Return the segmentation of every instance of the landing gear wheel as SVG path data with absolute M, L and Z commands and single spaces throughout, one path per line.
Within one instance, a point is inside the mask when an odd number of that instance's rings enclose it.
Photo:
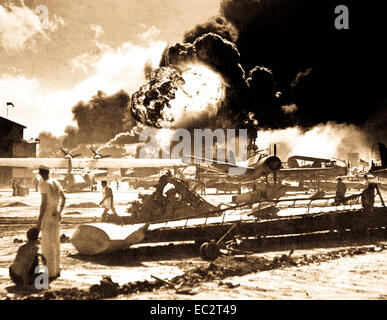
M 200 247 L 200 251 L 199 252 L 200 256 L 203 260 L 207 260 L 206 251 L 207 251 L 207 247 L 209 243 L 208 242 L 204 242 Z
M 220 252 L 218 247 L 215 241 L 213 240 L 212 239 L 209 243 L 207 242 L 203 243 L 200 248 L 200 257 L 204 260 L 209 261 L 213 261 L 217 259 L 219 255 Z
M 220 251 L 219 253 L 219 249 L 214 239 L 206 246 L 205 250 L 205 254 L 207 258 L 207 260 L 212 261 L 216 260 L 218 258 Z

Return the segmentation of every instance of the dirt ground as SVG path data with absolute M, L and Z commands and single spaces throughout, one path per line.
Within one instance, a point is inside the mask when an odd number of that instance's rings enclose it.
M 31 295 L 16 288 L 9 278 L 8 269 L 13 260 L 18 247 L 22 244 L 17 240 L 24 240 L 26 231 L 35 223 L 38 215 L 41 194 L 31 191 L 28 197 L 11 197 L 11 190 L 0 190 L 0 298 L 5 299 L 39 298 L 74 299 L 99 297 L 90 293 L 91 287 L 98 291 L 100 282 L 103 277 L 111 277 L 106 281 L 115 283 L 115 294 L 102 296 L 99 298 L 153 300 L 170 299 L 387 299 L 387 236 L 385 231 L 361 242 L 348 239 L 338 239 L 326 236 L 322 241 L 313 239 L 305 245 L 292 245 L 294 252 L 289 256 L 290 248 L 273 246 L 268 252 L 261 253 L 257 250 L 253 255 L 235 256 L 222 256 L 212 263 L 202 260 L 198 255 L 198 248 L 193 243 L 155 244 L 151 246 L 138 245 L 128 250 L 107 255 L 94 257 L 80 256 L 70 243 L 61 243 L 61 260 L 62 270 L 61 277 L 50 284 L 50 295 L 45 292 Z M 70 238 L 80 224 L 99 220 L 103 209 L 97 207 L 101 197 L 101 191 L 66 194 L 67 200 L 61 226 L 61 233 Z M 124 215 L 128 202 L 137 198 L 138 192 L 124 187 L 114 191 L 117 214 Z M 192 294 L 176 293 L 175 289 L 156 280 L 152 276 L 167 280 L 176 287 L 189 283 Z M 231 195 L 210 195 L 205 199 L 215 204 L 230 202 Z M 139 190 L 144 193 L 152 192 Z

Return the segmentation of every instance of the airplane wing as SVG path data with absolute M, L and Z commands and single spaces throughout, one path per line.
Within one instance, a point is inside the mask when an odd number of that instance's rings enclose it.
M 303 172 L 308 173 L 312 172 L 327 171 L 332 170 L 332 168 L 291 168 L 289 169 L 280 169 L 279 172 L 288 173 L 301 173 Z
M 88 168 L 92 169 L 105 168 L 112 168 L 116 169 L 125 168 L 143 168 L 147 167 L 162 168 L 169 168 L 187 166 L 181 159 L 157 159 L 119 158 L 93 159 L 86 158 L 82 159 L 79 158 L 70 160 L 73 168 Z M 67 168 L 68 164 L 68 159 L 50 158 L 0 158 L 0 166 L 29 168 L 33 169 L 37 169 L 40 165 L 45 164 L 52 168 Z
M 365 174 L 369 174 L 380 177 L 382 178 L 387 177 L 387 168 L 382 168 L 384 169 L 379 169 L 371 171 Z
M 208 162 L 211 164 L 217 165 L 230 167 L 235 168 L 240 168 L 246 170 L 254 170 L 254 168 L 252 167 L 248 167 L 242 166 L 232 163 L 220 161 L 212 159 L 203 158 L 192 156 L 183 156 L 183 161 L 186 162 L 190 162 L 190 159 L 194 160 L 195 165 L 196 163 L 199 164 L 199 162 Z
M 52 168 L 67 168 L 68 164 L 68 160 L 67 159 L 59 158 L 0 158 L 0 166 L 2 167 L 6 166 L 7 167 L 15 167 L 35 169 L 39 168 L 39 166 L 43 164 L 47 165 Z
M 290 159 L 308 161 L 313 161 L 328 162 L 326 163 L 332 162 L 332 160 L 324 158 L 311 157 L 305 156 L 295 155 L 288 158 Z
M 194 160 L 194 164 L 200 164 L 200 162 L 207 162 L 211 164 L 211 169 L 216 172 L 226 174 L 232 176 L 237 175 L 241 175 L 255 170 L 255 168 L 251 167 L 240 166 L 236 164 L 220 161 L 211 159 L 203 158 L 192 156 L 183 156 L 182 160 L 187 163 L 191 165 L 191 160 Z

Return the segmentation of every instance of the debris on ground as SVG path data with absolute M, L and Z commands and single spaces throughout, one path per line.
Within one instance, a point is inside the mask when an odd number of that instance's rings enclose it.
M 194 295 L 198 293 L 198 287 L 194 288 L 182 285 L 176 286 L 169 282 L 165 280 L 159 278 L 153 275 L 151 275 L 151 277 L 165 284 L 173 289 L 174 289 L 177 294 L 183 294 Z
M 240 286 L 240 284 L 234 284 L 230 282 L 224 282 L 220 281 L 218 284 L 218 286 L 225 286 L 230 289 L 233 289 Z
M 113 282 L 110 277 L 104 277 L 99 284 L 91 286 L 88 291 L 75 288 L 52 291 L 48 291 L 43 294 L 37 295 L 35 294 L 22 298 L 32 300 L 50 300 L 54 299 L 75 300 L 88 300 L 113 298 L 123 295 L 137 294 L 141 292 L 150 292 L 165 288 L 172 288 L 176 289 L 176 293 L 185 293 L 194 294 L 198 292 L 200 283 L 218 280 L 223 280 L 229 277 L 240 276 L 252 273 L 296 266 L 301 266 L 354 256 L 385 249 L 384 245 L 375 245 L 377 246 L 353 247 L 330 251 L 330 252 L 307 255 L 294 256 L 294 251 L 269 259 L 263 256 L 221 256 L 216 261 L 188 270 L 181 275 L 175 277 L 167 281 L 159 279 L 155 281 L 151 282 L 147 280 L 128 283 L 121 286 Z M 224 282 L 220 281 L 219 285 L 223 285 L 231 289 L 235 288 L 240 285 L 229 282 Z
M 13 243 L 23 243 L 24 241 L 24 240 L 16 238 L 13 240 Z
M 376 245 L 372 248 L 374 252 L 378 252 L 383 251 L 385 247 L 382 245 L 378 244 Z
M 97 284 L 90 287 L 89 290 L 90 293 L 100 297 L 101 298 L 113 298 L 119 295 L 119 284 L 112 281 L 112 280 L 109 276 L 105 276 L 100 282 L 100 284 Z
M 63 243 L 69 243 L 70 241 L 70 237 L 69 237 L 64 234 L 63 233 L 60 237 L 60 242 Z
M 99 208 L 101 207 L 97 204 L 92 202 L 83 202 L 76 204 L 78 203 L 71 204 L 66 206 L 66 208 Z
M 132 202 L 130 206 L 128 207 L 127 212 L 131 214 L 129 222 L 136 223 L 156 221 L 162 219 L 172 219 L 180 217 L 196 216 L 201 212 L 209 212 L 215 209 L 213 205 L 209 203 L 190 188 L 187 182 L 168 176 L 169 177 L 162 176 L 158 182 L 156 190 L 151 195 L 140 194 L 138 200 Z

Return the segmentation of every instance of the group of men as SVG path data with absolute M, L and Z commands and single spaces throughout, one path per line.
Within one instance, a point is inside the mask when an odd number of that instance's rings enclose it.
M 50 179 L 49 174 L 50 168 L 44 164 L 39 167 L 39 173 L 42 179 L 39 186 L 42 197 L 37 225 L 35 228 L 31 228 L 27 233 L 27 243 L 19 248 L 14 262 L 9 270 L 11 279 L 18 285 L 25 287 L 33 286 L 35 280 L 38 275 L 35 271 L 38 264 L 38 257 L 41 257 L 48 271 L 48 277 L 50 281 L 54 280 L 60 276 L 60 245 L 59 226 L 61 219 L 61 214 L 64 208 L 66 199 L 60 183 L 54 179 Z M 102 181 L 103 195 L 103 199 L 99 204 L 105 208 L 101 218 L 105 219 L 109 210 L 112 210 L 113 214 L 117 216 L 113 203 L 113 194 L 111 188 L 109 188 L 106 181 Z M 38 254 L 39 234 L 41 234 L 41 254 Z
M 66 199 L 60 184 L 54 179 L 49 179 L 49 167 L 42 164 L 39 168 L 39 173 L 42 179 L 39 186 L 42 197 L 40 208 L 40 212 L 36 228 L 31 228 L 27 233 L 28 242 L 19 248 L 14 262 L 9 270 L 11 279 L 17 284 L 25 287 L 33 285 L 37 275 L 35 271 L 38 264 L 38 258 L 41 257 L 47 268 L 49 280 L 54 280 L 60 276 L 60 247 L 59 226 L 61 219 L 61 214 L 65 205 Z M 101 219 L 106 220 L 109 210 L 113 211 L 113 215 L 117 215 L 114 205 L 112 189 L 108 187 L 107 181 L 102 181 L 103 195 L 100 205 L 105 207 Z M 375 189 L 379 191 L 375 183 L 367 183 L 366 187 L 361 196 L 365 213 L 373 212 Z M 345 200 L 346 186 L 344 182 L 339 177 L 336 192 L 336 201 L 341 202 Z M 161 196 L 165 186 L 168 184 L 168 180 L 171 175 L 169 170 L 165 175 L 161 177 L 156 189 L 156 194 Z M 38 253 L 38 239 L 40 233 L 41 235 L 41 254 Z
M 364 176 L 365 182 L 365 188 L 361 194 L 361 202 L 365 213 L 371 213 L 374 211 L 375 191 L 379 195 L 382 202 L 384 201 L 380 194 L 380 191 L 377 184 L 368 181 L 368 177 L 366 175 Z M 342 178 L 338 178 L 336 188 L 336 195 L 335 199 L 337 203 L 341 203 L 345 201 L 345 195 L 347 188 L 345 184 L 342 180 Z

